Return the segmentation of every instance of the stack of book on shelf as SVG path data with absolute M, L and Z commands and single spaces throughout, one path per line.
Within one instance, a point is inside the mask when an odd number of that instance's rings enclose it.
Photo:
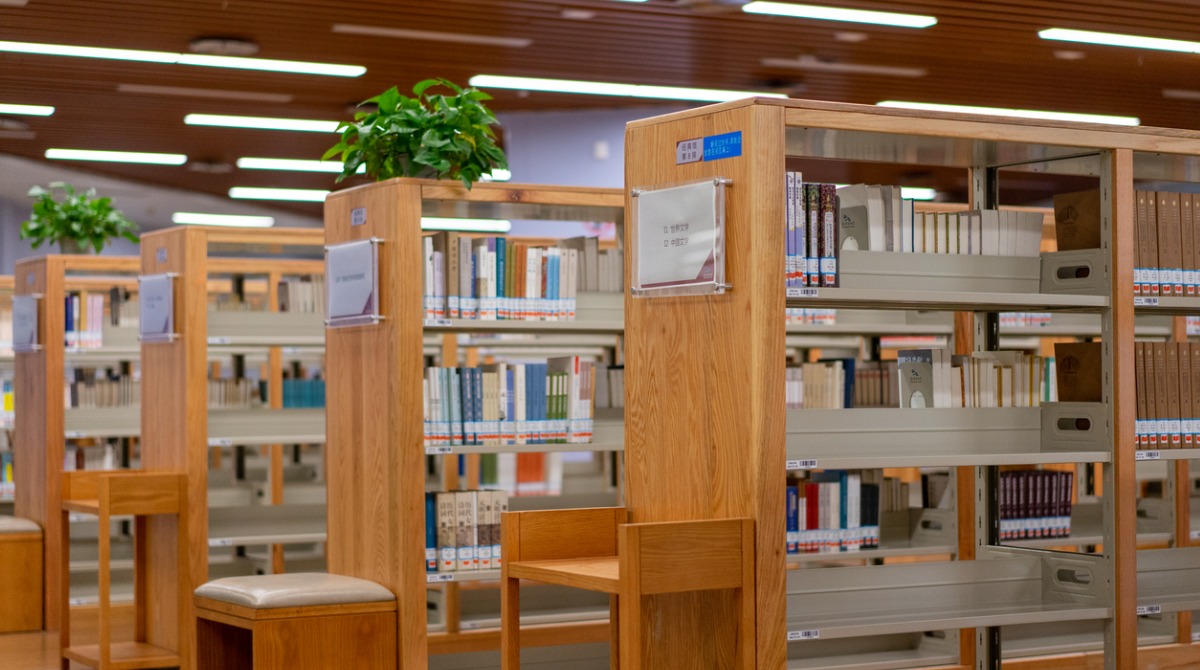
M 508 508 L 507 492 L 495 490 L 472 490 L 429 493 L 425 494 L 426 532 L 426 573 L 456 573 L 499 569 L 501 565 L 500 517 Z
M 853 406 L 855 371 L 855 359 L 838 359 L 812 363 L 805 363 L 798 367 L 788 367 L 785 371 L 785 396 L 788 409 L 839 409 Z
M 325 314 L 326 290 L 324 277 L 320 275 L 306 275 L 301 277 L 285 278 L 280 281 L 278 288 L 278 308 L 280 312 L 291 312 Z
M 786 491 L 787 554 L 809 553 L 849 552 L 878 547 L 880 534 L 879 528 L 881 489 L 884 479 L 882 470 L 839 470 L 811 471 L 797 477 L 789 476 Z
M 1035 407 L 1054 398 L 1049 395 L 1052 387 L 1045 382 L 1052 374 L 1045 359 L 1016 351 L 975 352 L 968 356 L 958 356 L 945 349 L 911 349 L 898 352 L 898 374 L 900 408 L 919 408 Z
M 1049 326 L 1051 322 L 1051 314 L 1044 312 L 1002 312 L 999 316 L 999 324 L 1000 328 L 1043 328 Z
M 111 470 L 119 466 L 116 447 L 112 442 L 108 441 L 102 444 L 66 444 L 64 451 L 64 460 L 63 467 L 64 471 L 89 470 Z
M 222 378 L 221 379 L 208 379 L 208 407 L 213 408 L 257 407 L 263 403 L 259 381 L 243 378 L 238 379 Z
M 1135 375 L 1137 414 L 1136 428 L 1138 448 L 1147 449 L 1192 448 L 1200 444 L 1200 343 L 1176 342 L 1140 342 L 1135 342 Z
M 105 294 L 72 291 L 65 294 L 64 346 L 71 349 L 88 349 L 103 347 L 103 329 L 105 317 Z
M 788 171 L 786 175 L 786 286 L 790 288 L 826 286 L 838 286 L 837 262 L 838 254 L 838 201 L 835 184 L 804 183 L 800 173 Z
M 498 363 L 472 368 L 427 367 L 424 383 L 426 446 L 477 445 L 491 446 L 554 443 L 589 443 L 592 439 L 594 416 L 595 369 L 593 364 L 576 356 L 549 358 L 546 363 L 512 364 Z
M 140 381 L 131 375 L 114 372 L 113 370 L 99 370 L 92 368 L 75 368 L 73 372 L 73 380 L 66 385 L 66 408 L 94 408 L 140 406 Z
M 896 361 L 857 361 L 854 371 L 854 407 L 900 407 L 897 379 L 898 370 Z
M 287 408 L 318 408 L 325 407 L 325 395 L 326 387 L 324 379 L 285 379 L 283 381 L 283 389 L 282 407 Z
M 625 393 L 624 366 L 613 366 L 597 363 L 594 368 L 595 372 L 595 402 L 594 406 L 598 409 L 619 408 L 624 408 Z
M 1135 257 L 1134 294 L 1145 296 L 1195 296 L 1200 285 L 1200 235 L 1196 233 L 1200 222 L 1195 214 L 1200 202 L 1194 194 L 1163 191 L 1135 191 Z M 1101 210 L 1099 189 L 1056 195 L 1054 199 L 1056 237 L 1060 251 L 1100 248 L 1100 226 Z
M 585 237 L 562 240 L 555 246 L 532 245 L 503 237 L 475 237 L 453 232 L 440 232 L 423 237 L 423 294 L 426 319 L 529 320 L 569 320 L 575 317 L 577 297 L 580 292 L 620 292 L 623 288 L 623 260 L 620 250 L 599 250 L 597 239 Z
M 1028 469 L 1002 472 L 1000 487 L 1000 514 L 1001 518 L 1000 537 L 1002 541 L 1010 540 L 1066 537 L 1070 536 L 1073 482 L 1073 472 Z

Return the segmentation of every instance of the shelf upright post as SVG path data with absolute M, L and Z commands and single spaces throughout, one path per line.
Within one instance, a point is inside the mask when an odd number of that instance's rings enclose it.
M 655 622 L 636 637 L 642 644 L 628 652 L 640 656 L 644 667 L 735 667 L 736 637 L 751 648 L 745 650 L 759 670 L 783 670 L 786 659 L 786 626 L 784 508 L 785 473 L 784 376 L 785 341 L 784 230 L 785 117 L 783 108 L 741 101 L 684 117 L 632 122 L 626 132 L 626 187 L 634 190 L 720 177 L 733 180 L 725 195 L 726 278 L 734 287 L 721 295 L 649 298 L 625 296 L 626 416 L 625 498 L 633 523 L 748 517 L 755 519 L 755 549 L 754 630 L 737 631 L 737 611 L 730 591 L 659 595 L 644 599 L 642 621 Z M 689 162 L 677 159 L 679 142 L 740 132 L 740 156 Z M 628 243 L 637 233 L 635 225 L 628 225 Z

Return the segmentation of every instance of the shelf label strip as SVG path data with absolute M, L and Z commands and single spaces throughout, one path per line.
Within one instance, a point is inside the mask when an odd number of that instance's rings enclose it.
M 819 629 L 808 629 L 810 630 L 789 631 L 787 634 L 787 640 L 789 641 L 815 640 L 820 638 L 820 633 Z

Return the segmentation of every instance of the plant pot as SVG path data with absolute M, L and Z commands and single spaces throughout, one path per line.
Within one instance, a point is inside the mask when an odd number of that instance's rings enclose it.
M 61 254 L 68 254 L 77 255 L 90 253 L 91 248 L 83 245 L 77 240 L 71 239 L 62 239 L 58 242 Z

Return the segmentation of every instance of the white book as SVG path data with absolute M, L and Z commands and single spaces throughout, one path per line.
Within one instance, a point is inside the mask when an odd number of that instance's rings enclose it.
M 795 278 L 797 274 L 797 256 L 795 247 L 796 219 L 797 214 L 795 197 L 797 173 L 790 171 L 785 171 L 785 286 L 790 287 L 796 285 Z
M 435 314 L 433 306 L 434 284 L 435 280 L 434 273 L 434 253 L 433 240 L 431 236 L 426 236 L 422 237 L 423 251 L 423 300 L 425 315 L 426 319 L 435 318 Z
M 474 287 L 472 279 L 472 258 L 469 238 L 457 235 L 454 239 L 458 249 L 453 249 L 450 253 L 457 253 L 459 258 L 459 301 L 461 317 L 465 319 L 473 319 L 477 317 L 477 306 L 474 296 Z
M 445 261 L 443 252 L 435 250 L 432 255 L 433 265 L 433 302 L 434 318 L 446 318 L 445 281 Z
M 887 249 L 890 251 L 902 251 L 903 237 L 903 231 L 907 230 L 911 230 L 915 213 L 915 201 L 911 199 L 902 199 L 902 205 L 901 216 L 893 219 L 892 226 L 893 230 L 892 235 L 892 245 Z
M 475 491 L 460 491 L 455 493 L 456 538 L 457 552 L 457 570 L 462 571 L 478 570 L 479 567 L 476 558 L 478 543 L 477 498 Z
M 948 253 L 952 255 L 957 255 L 962 253 L 960 240 L 962 217 L 957 213 L 948 213 L 947 225 Z
M 923 229 L 923 234 L 924 238 L 921 247 L 922 253 L 937 253 L 937 239 L 938 215 L 935 213 L 926 213 Z
M 869 187 L 863 183 L 838 188 L 836 192 L 839 210 L 839 239 L 842 250 L 880 250 L 884 249 L 885 227 L 884 204 L 881 199 L 875 202 L 876 207 L 870 206 Z
M 998 210 L 990 209 L 986 209 L 979 212 L 981 219 L 981 252 L 984 255 L 995 256 L 1001 255 L 1000 236 L 1000 219 Z
M 915 212 L 915 208 L 910 207 L 906 211 L 907 216 L 900 221 L 901 226 L 899 239 L 901 252 L 910 253 L 915 251 L 914 239 L 915 235 L 914 230 L 919 229 L 922 223 L 923 212 Z
M 572 320 L 576 317 L 577 309 L 578 287 L 578 276 L 579 254 L 578 250 L 573 248 L 565 250 L 568 261 L 567 262 L 568 271 L 565 276 L 567 287 L 567 318 Z M 615 282 L 612 287 L 612 291 L 617 291 Z

